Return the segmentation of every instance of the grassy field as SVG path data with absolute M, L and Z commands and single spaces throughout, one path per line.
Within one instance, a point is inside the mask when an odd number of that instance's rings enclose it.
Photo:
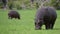
M 15 19 L 8 19 L 8 10 L 0 10 L 0 34 L 60 34 L 60 11 L 58 10 L 57 9 L 57 14 L 58 16 L 53 30 L 45 30 L 45 26 L 43 24 L 42 29 L 43 30 L 35 30 L 34 25 L 34 19 L 36 11 L 35 9 L 33 10 L 18 10 L 18 11 L 21 15 L 21 20 Z

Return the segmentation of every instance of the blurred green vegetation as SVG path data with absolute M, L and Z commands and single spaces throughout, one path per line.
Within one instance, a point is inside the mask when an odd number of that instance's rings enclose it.
M 8 0 L 7 4 L 9 8 L 14 8 L 18 9 L 29 8 L 36 8 L 36 4 L 37 0 L 34 0 L 33 4 L 32 5 L 31 0 Z M 52 0 L 48 3 L 45 3 L 46 6 L 52 6 L 56 8 L 57 10 L 60 6 L 60 0 Z M 4 3 L 0 2 L 0 8 L 4 5 L 2 4 Z M 41 1 L 38 1 L 39 4 L 40 4 Z M 43 2 L 42 1 L 42 3 L 43 3 Z M 39 5 L 39 6 L 40 6 L 41 5 Z
M 50 5 L 56 8 L 56 9 L 60 9 L 60 0 L 51 0 Z

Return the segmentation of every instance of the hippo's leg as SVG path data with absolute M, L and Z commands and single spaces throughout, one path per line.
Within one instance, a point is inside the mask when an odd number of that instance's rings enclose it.
M 53 29 L 54 23 L 53 23 L 51 24 L 50 25 L 50 29 Z
M 20 19 L 20 16 L 18 16 L 18 19 Z
M 50 25 L 50 29 L 53 29 L 55 23 L 55 19 L 54 21 L 49 22 L 52 23 Z
M 54 19 L 53 17 L 50 21 L 51 25 L 50 23 L 50 29 L 53 29 L 56 19 L 56 16 Z
M 47 22 L 45 25 L 46 30 L 48 30 L 50 26 L 49 22 L 48 24 Z
M 13 19 L 13 17 L 10 18 Z

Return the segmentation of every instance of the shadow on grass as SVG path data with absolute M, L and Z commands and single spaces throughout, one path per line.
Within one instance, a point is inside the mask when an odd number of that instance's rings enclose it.
M 47 29 L 50 30 L 60 30 L 60 28 L 54 28 L 52 29 Z M 47 30 L 45 29 L 40 29 L 43 30 Z
M 55 28 L 52 30 L 60 30 L 60 28 Z

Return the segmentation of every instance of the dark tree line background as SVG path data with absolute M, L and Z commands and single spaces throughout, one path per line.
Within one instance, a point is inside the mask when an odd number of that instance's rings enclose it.
M 60 0 L 0 0 L 0 9 L 3 9 L 1 8 L 6 9 L 26 9 L 39 8 L 41 5 L 46 6 L 52 6 L 56 8 L 56 9 L 60 9 Z

